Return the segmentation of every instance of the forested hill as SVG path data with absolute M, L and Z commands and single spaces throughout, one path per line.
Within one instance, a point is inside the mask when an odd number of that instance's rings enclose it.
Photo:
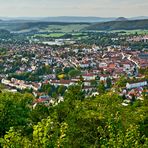
M 93 24 L 88 27 L 84 28 L 87 30 L 100 30 L 104 31 L 105 30 L 110 30 L 108 31 L 113 30 L 128 30 L 143 29 L 148 29 L 148 19 L 146 20 L 134 20 L 130 21 L 132 20 L 128 21 L 130 20 L 124 21 L 113 21 L 109 22 L 97 23 Z

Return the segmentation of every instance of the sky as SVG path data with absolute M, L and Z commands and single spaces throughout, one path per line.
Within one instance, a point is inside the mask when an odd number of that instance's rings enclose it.
M 148 0 L 0 0 L 0 16 L 3 17 L 24 17 L 22 16 L 29 17 L 38 17 L 57 16 L 87 16 L 108 17 L 125 17 L 144 16 L 148 16 Z

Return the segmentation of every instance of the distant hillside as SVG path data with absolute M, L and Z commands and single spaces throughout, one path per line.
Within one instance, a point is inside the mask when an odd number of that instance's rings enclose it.
M 87 16 L 89 17 L 85 16 L 58 16 L 56 17 L 0 17 L 0 19 L 4 20 L 5 21 L 17 21 L 22 22 L 20 21 L 25 22 L 23 21 L 31 22 L 29 21 L 34 22 L 91 22 L 89 23 L 96 22 L 101 22 L 116 21 L 114 20 L 119 19 L 116 17 L 103 17 Z M 135 17 L 127 18 L 129 20 L 141 20 L 148 19 L 148 16 L 139 16 Z M 124 18 L 125 17 L 120 17 L 120 18 Z
M 96 30 L 104 31 L 117 30 L 127 30 L 144 29 L 148 29 L 148 19 L 146 20 L 128 20 L 125 18 L 121 17 L 116 20 L 117 21 L 104 22 L 96 23 L 92 22 L 87 23 L 83 22 L 50 22 L 44 21 L 46 22 L 36 21 L 32 21 L 18 20 L 0 21 L 0 29 L 3 29 L 8 30 L 12 32 L 16 32 L 21 31 L 25 32 L 36 31 L 48 31 L 55 32 L 53 31 L 60 32 L 64 32 L 68 30 L 68 31 L 73 32 L 71 31 L 89 30 L 95 31 Z M 71 28 L 70 30 L 68 29 Z
M 53 22 L 106 22 L 115 20 L 117 18 L 111 17 L 107 18 L 99 17 L 85 17 L 71 16 L 61 16 L 59 17 L 49 17 L 41 19 L 42 21 Z
M 105 30 L 103 31 L 107 30 L 105 31 L 118 30 L 128 30 L 143 29 L 148 29 L 148 19 L 146 20 L 138 20 L 122 21 L 115 21 L 100 23 L 93 24 L 88 27 L 85 28 L 85 30 L 101 30 L 99 31 L 103 30 L 101 31 Z
M 127 21 L 128 19 L 124 17 L 120 17 L 115 20 L 116 21 Z
M 38 30 L 48 28 L 49 25 L 62 26 L 76 25 L 80 24 L 78 25 L 85 25 L 83 24 L 87 25 L 91 25 L 88 23 L 75 23 L 61 22 L 31 22 L 27 23 L 22 23 L 18 26 L 17 26 L 15 30 L 17 31 L 27 29 L 32 29 L 30 30 L 34 29 Z
M 91 16 L 87 17 L 79 16 L 59 16 L 57 17 L 11 17 L 13 18 L 9 17 L 5 18 L 4 17 L 0 17 L 0 19 L 2 19 L 6 21 L 11 21 L 13 22 L 15 21 L 22 22 L 20 21 L 25 22 L 23 21 L 31 22 L 29 21 L 34 22 L 68 22 L 75 23 L 84 22 L 82 23 L 87 22 L 91 23 L 94 22 L 104 22 L 116 20 L 116 18 L 114 17 L 95 17 Z
M 143 20 L 148 19 L 148 16 L 137 16 L 139 17 L 133 17 L 129 19 L 131 20 Z
M 8 31 L 13 32 L 27 31 L 25 32 L 35 31 L 45 30 L 45 31 L 49 30 L 47 31 L 55 31 L 59 32 L 63 30 L 61 29 L 64 28 L 70 30 L 71 27 L 71 31 L 74 30 L 74 31 L 81 30 L 86 27 L 90 25 L 90 23 L 76 23 L 60 22 L 30 22 L 22 21 L 18 20 L 16 21 L 12 20 L 14 21 L 4 21 L 0 22 L 0 29 L 10 30 Z

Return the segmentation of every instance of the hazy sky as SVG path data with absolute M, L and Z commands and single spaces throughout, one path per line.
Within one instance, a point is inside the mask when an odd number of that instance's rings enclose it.
M 0 0 L 0 16 L 11 16 L 9 17 L 16 16 L 94 16 L 107 17 L 116 16 L 114 17 L 122 16 L 126 17 L 137 16 L 148 16 L 148 0 Z

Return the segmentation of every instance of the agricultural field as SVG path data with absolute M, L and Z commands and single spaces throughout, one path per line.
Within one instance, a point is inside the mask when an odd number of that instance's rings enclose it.
M 51 37 L 56 38 L 57 36 L 57 38 L 61 37 L 66 33 L 52 33 L 48 34 L 37 34 L 33 36 L 36 37 L 45 37 L 46 38 Z
M 66 33 L 73 32 L 78 32 L 85 28 L 85 27 L 89 27 L 88 26 L 87 24 L 71 24 L 67 25 L 50 25 L 46 28 L 44 29 L 40 29 L 40 32 L 45 32 L 43 31 L 52 32 L 62 32 Z
M 126 35 L 135 34 L 139 34 L 143 35 L 148 34 L 148 30 L 115 30 L 113 31 L 109 31 L 114 33 L 115 32 L 119 33 L 117 32 L 121 32 L 121 34 L 126 34 Z M 122 33 L 122 32 L 123 32 L 124 33 Z
M 61 33 L 55 33 L 57 32 L 54 33 L 53 31 L 52 33 L 40 34 L 36 34 L 33 36 L 34 38 L 38 37 L 45 38 L 60 38 L 66 35 L 67 34 L 71 36 L 70 38 L 79 39 L 85 38 L 88 36 L 86 35 L 88 34 L 79 32 L 75 33 L 67 33 L 69 32 L 65 33 L 67 32 L 63 33 L 65 32 Z

